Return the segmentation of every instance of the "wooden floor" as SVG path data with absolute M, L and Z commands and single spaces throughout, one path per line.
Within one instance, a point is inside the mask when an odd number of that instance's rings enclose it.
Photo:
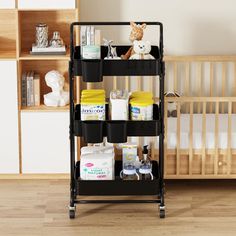
M 77 216 L 75 220 L 69 220 L 67 207 L 69 198 L 69 181 L 65 180 L 0 180 L 0 236 L 14 235 L 21 236 L 61 236 L 80 235 L 84 236 L 89 235 L 101 236 L 108 235 L 117 236 L 136 235 L 195 236 L 197 235 L 202 236 L 232 236 L 236 235 L 236 181 L 212 181 L 168 182 L 166 187 L 167 191 L 166 195 L 167 219 L 159 219 L 157 205 L 153 204 L 133 204 L 113 205 L 109 204 L 99 205 L 79 205 L 77 208 Z

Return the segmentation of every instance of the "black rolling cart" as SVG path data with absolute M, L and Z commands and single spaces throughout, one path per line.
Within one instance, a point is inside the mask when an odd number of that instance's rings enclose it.
M 71 24 L 70 35 L 70 57 L 69 68 L 70 90 L 70 159 L 71 169 L 70 196 L 69 215 L 71 219 L 75 217 L 76 204 L 83 203 L 159 203 L 160 218 L 165 218 L 164 187 L 164 178 L 163 174 L 164 162 L 164 88 L 165 66 L 163 59 L 163 25 L 159 22 L 146 22 L 147 25 L 155 26 L 159 28 L 159 46 L 152 46 L 151 54 L 155 57 L 155 60 L 104 60 L 107 54 L 107 47 L 101 46 L 101 59 L 97 60 L 91 60 L 81 59 L 80 54 L 80 46 L 74 46 L 75 27 L 86 25 L 124 26 L 131 24 L 128 22 L 75 22 Z M 149 121 L 116 121 L 108 120 L 108 114 L 105 121 L 81 121 L 80 116 L 80 105 L 74 103 L 74 80 L 75 76 L 82 76 L 84 82 L 101 82 L 104 76 L 154 76 L 159 74 L 160 90 L 160 100 L 159 105 L 153 104 L 153 120 Z M 153 180 L 126 181 L 119 179 L 119 174 L 122 168 L 122 161 L 116 161 L 115 166 L 115 180 L 100 181 L 94 180 L 85 181 L 80 179 L 80 162 L 75 162 L 75 136 L 83 137 L 85 142 L 90 143 L 101 143 L 106 136 L 109 143 L 123 143 L 127 141 L 127 136 L 159 136 L 159 161 L 152 161 L 152 171 L 154 178 Z M 120 195 L 155 195 L 157 199 L 137 200 L 79 200 L 80 195 L 98 196 L 111 195 L 117 196 Z M 116 46 L 118 55 L 125 54 L 130 46 Z

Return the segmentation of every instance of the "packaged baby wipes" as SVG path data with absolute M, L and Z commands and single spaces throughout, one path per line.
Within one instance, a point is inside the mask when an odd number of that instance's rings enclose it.
M 82 180 L 113 180 L 114 178 L 114 154 L 110 153 L 92 153 L 88 154 L 85 154 L 81 155 L 80 166 L 80 176 Z

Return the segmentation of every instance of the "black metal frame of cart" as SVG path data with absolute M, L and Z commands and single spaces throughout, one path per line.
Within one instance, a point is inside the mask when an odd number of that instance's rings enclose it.
M 74 30 L 75 26 L 102 25 L 109 26 L 128 26 L 130 22 L 75 22 L 71 24 L 70 33 L 70 60 L 69 65 L 70 99 L 70 157 L 71 171 L 69 215 L 71 219 L 75 217 L 76 204 L 81 203 L 159 203 L 160 218 L 165 218 L 164 187 L 164 95 L 164 88 L 165 66 L 163 59 L 163 25 L 159 22 L 146 22 L 146 24 L 159 27 L 159 47 L 153 45 L 151 53 L 156 59 L 148 60 L 102 60 L 106 55 L 106 48 L 101 46 L 101 59 L 97 60 L 85 60 L 80 58 L 80 47 L 74 45 Z M 160 87 L 160 98 L 159 107 L 154 104 L 154 119 L 151 121 L 109 121 L 107 116 L 105 121 L 81 121 L 80 116 L 80 104 L 74 105 L 74 80 L 75 76 L 81 76 L 85 82 L 101 82 L 104 76 L 110 76 L 124 76 L 147 75 L 152 76 L 159 75 Z M 159 162 L 153 160 L 153 170 L 154 180 L 144 181 L 123 181 L 116 177 L 115 180 L 99 181 L 88 181 L 80 179 L 80 162 L 75 162 L 75 136 L 79 136 L 84 138 L 86 142 L 94 143 L 99 142 L 106 136 L 113 143 L 125 142 L 128 136 L 159 136 Z M 156 196 L 156 199 L 148 200 L 79 200 L 79 195 L 151 195 Z M 115 175 L 119 177 L 119 172 L 122 168 L 122 161 L 116 161 L 115 166 Z M 124 54 L 130 46 L 116 46 L 119 54 Z M 136 23 L 142 24 L 140 21 Z

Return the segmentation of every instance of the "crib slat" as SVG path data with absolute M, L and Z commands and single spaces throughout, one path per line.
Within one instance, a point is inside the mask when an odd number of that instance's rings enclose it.
M 202 89 L 203 91 L 202 82 L 202 65 L 200 61 L 197 65 L 197 80 L 198 84 L 197 89 L 198 87 L 198 92 L 199 96 L 202 96 Z M 200 113 L 201 109 L 201 103 L 198 103 L 197 106 L 197 113 Z
M 153 89 L 155 86 L 153 84 L 153 77 L 152 75 L 149 79 L 149 86 L 148 91 L 154 94 L 153 95 L 155 98 L 156 96 L 156 95 L 153 90 Z
M 165 74 L 165 80 L 164 91 L 167 92 L 165 91 L 170 91 L 169 84 L 169 63 L 166 63 Z M 154 94 L 156 94 L 155 92 Z
M 113 76 L 113 89 L 116 90 L 117 88 L 117 76 Z
M 226 84 L 226 62 L 223 62 L 222 65 L 222 90 L 221 94 L 223 98 L 225 95 L 225 91 L 226 87 L 225 82 Z M 225 105 L 223 102 L 221 105 L 221 113 L 225 113 Z
M 205 165 L 206 149 L 206 102 L 203 102 L 203 106 L 202 121 L 202 175 L 205 175 L 205 171 L 206 167 Z
M 177 158 L 176 162 L 177 160 L 176 165 L 177 163 L 176 170 L 177 176 L 181 175 L 180 174 L 180 132 L 181 128 L 180 125 L 181 127 L 180 120 L 180 102 L 177 102 L 177 150 L 176 155 L 177 153 L 176 158 Z
M 174 84 L 173 82 L 174 86 L 174 92 L 177 92 L 178 87 L 177 80 L 177 72 L 178 74 L 177 62 L 174 62 Z
M 188 62 L 186 62 L 185 67 L 185 96 L 189 96 L 190 86 L 190 63 Z
M 185 64 L 185 85 L 184 92 L 184 96 L 189 96 L 190 86 L 190 64 L 191 63 L 187 62 Z M 185 112 L 187 113 L 189 112 L 189 108 L 187 105 L 186 108 Z
M 138 81 L 137 86 L 138 84 L 138 90 L 141 91 L 142 89 L 142 77 L 140 76 L 137 77 L 137 83 Z
M 227 174 L 230 175 L 231 173 L 231 164 L 232 152 L 231 145 L 232 129 L 232 102 L 229 102 L 228 105 L 228 129 L 227 133 L 228 131 L 228 136 L 227 141 L 228 139 L 227 148 Z
M 89 89 L 93 89 L 94 87 L 94 83 L 86 83 L 86 88 Z
M 189 129 L 190 127 L 189 134 L 189 175 L 192 175 L 192 168 L 193 164 L 192 166 L 193 156 L 193 102 L 190 102 L 190 125 Z
M 214 166 L 214 174 L 217 175 L 218 173 L 218 146 L 219 130 L 219 102 L 216 102 L 215 105 L 216 109 L 215 107 L 215 151 Z
M 125 76 L 125 88 L 128 92 L 130 88 L 128 87 L 130 87 L 129 84 L 129 76 Z
M 214 90 L 213 86 L 214 74 L 214 66 L 212 61 L 210 64 L 210 97 L 213 97 L 213 88 Z M 212 113 L 213 111 L 213 105 L 211 102 L 210 105 L 209 112 Z

